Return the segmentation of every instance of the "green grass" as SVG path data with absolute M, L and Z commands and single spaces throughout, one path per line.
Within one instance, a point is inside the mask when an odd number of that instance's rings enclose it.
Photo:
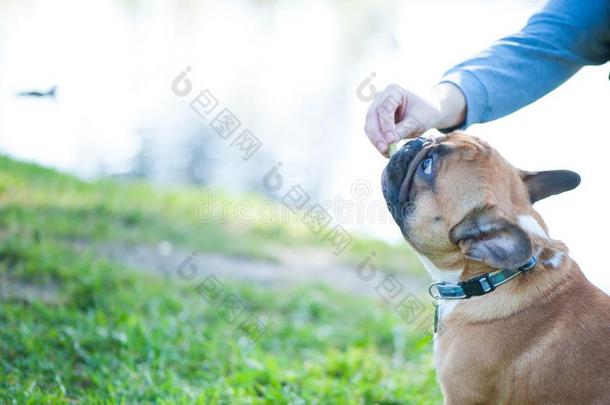
M 427 404 L 441 402 L 431 362 L 431 336 L 402 321 L 388 305 L 364 298 L 348 296 L 317 285 L 287 290 L 221 280 L 225 287 L 218 299 L 210 303 L 201 296 L 198 284 L 163 278 L 133 270 L 95 255 L 96 243 L 156 243 L 165 239 L 178 246 L 232 255 L 273 260 L 274 248 L 290 246 L 325 246 L 299 225 L 240 224 L 233 218 L 202 223 L 193 212 L 210 195 L 210 191 L 189 189 L 159 191 L 143 184 L 118 184 L 111 181 L 86 182 L 43 168 L 0 157 L 0 280 L 9 290 L 23 285 L 35 292 L 27 297 L 15 293 L 0 301 L 0 403 L 134 403 L 138 402 L 224 404 Z M 391 270 L 404 271 L 414 259 L 404 249 L 358 238 L 343 260 L 356 261 L 371 250 L 377 251 Z M 247 306 L 244 315 L 232 324 L 224 319 L 217 304 L 231 292 Z M 256 315 L 268 328 L 256 342 L 250 342 L 248 332 L 238 326 L 250 314 Z M 216 198 L 234 198 L 214 192 Z

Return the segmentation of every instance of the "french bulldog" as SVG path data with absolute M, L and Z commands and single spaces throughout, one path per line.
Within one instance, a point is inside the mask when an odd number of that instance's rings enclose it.
M 433 139 L 419 138 L 408 142 L 391 157 L 382 175 L 382 190 L 388 206 L 405 239 L 417 253 L 435 281 L 430 290 L 438 304 L 439 329 L 435 334 L 434 362 L 446 405 L 483 404 L 610 404 L 610 297 L 588 281 L 562 242 L 551 238 L 545 223 L 532 204 L 548 197 L 573 189 L 579 185 L 581 179 L 576 173 L 564 170 L 534 172 L 518 170 L 483 140 L 461 133 L 454 133 Z

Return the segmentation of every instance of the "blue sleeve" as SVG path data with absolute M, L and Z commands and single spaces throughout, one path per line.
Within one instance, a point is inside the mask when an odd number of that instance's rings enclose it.
M 498 41 L 489 48 L 476 56 L 452 68 L 444 76 L 441 82 L 451 82 L 458 86 L 466 98 L 467 109 L 465 122 L 459 128 L 466 128 L 472 124 L 490 121 L 507 115 L 533 102 L 556 88 L 578 71 L 583 65 L 594 65 L 604 63 L 610 59 L 610 0 L 551 0 L 541 11 L 533 15 L 521 31 Z

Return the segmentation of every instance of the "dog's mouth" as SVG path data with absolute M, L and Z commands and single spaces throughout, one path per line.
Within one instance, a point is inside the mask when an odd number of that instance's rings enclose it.
M 383 174 L 382 185 L 383 193 L 389 208 L 396 221 L 400 224 L 405 214 L 404 207 L 408 207 L 412 204 L 414 196 L 412 190 L 416 172 L 419 165 L 426 157 L 431 150 L 430 146 L 435 142 L 426 138 L 420 137 L 406 143 L 393 155 L 385 169 Z

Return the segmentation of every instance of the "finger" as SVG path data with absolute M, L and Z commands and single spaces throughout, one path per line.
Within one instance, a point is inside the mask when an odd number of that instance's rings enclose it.
M 379 122 L 382 134 L 387 143 L 397 142 L 398 138 L 395 132 L 396 126 L 396 113 L 402 103 L 402 97 L 396 92 L 389 92 L 383 99 L 377 108 L 377 112 L 379 117 Z
M 376 110 L 372 105 L 367 114 L 365 122 L 365 127 L 364 129 L 367 136 L 370 141 L 377 149 L 381 154 L 385 156 L 388 150 L 388 145 L 384 138 L 379 125 L 379 121 Z
M 396 128 L 396 134 L 400 139 L 411 138 L 415 137 L 425 132 L 425 129 L 418 120 L 411 116 L 407 116 L 404 120 L 399 123 Z

